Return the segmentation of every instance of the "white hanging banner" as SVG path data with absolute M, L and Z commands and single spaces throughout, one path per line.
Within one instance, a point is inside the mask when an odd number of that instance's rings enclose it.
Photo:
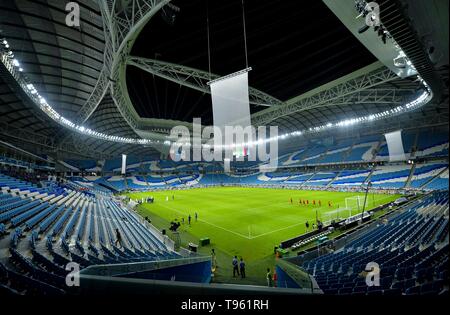
M 127 155 L 123 154 L 122 155 L 122 163 L 121 174 L 126 174 L 126 161 Z
M 211 91 L 213 110 L 213 118 L 214 126 L 219 128 L 222 133 L 222 139 L 219 139 L 223 144 L 224 140 L 226 126 L 247 128 L 251 125 L 249 97 L 248 80 L 248 72 L 252 69 L 249 68 L 215 80 L 208 83 L 210 85 Z M 236 147 L 240 147 L 241 144 L 236 143 Z
M 404 151 L 401 132 L 402 132 L 402 130 L 398 130 L 390 133 L 386 133 L 385 136 L 388 147 L 389 155 L 389 161 L 393 162 L 394 161 L 401 161 L 406 160 L 406 157 Z

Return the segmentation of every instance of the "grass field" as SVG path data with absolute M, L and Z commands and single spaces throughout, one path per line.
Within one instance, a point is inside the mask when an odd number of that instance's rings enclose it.
M 279 189 L 227 187 L 217 187 L 185 190 L 135 193 L 126 194 L 134 200 L 153 196 L 156 201 L 152 204 L 143 203 L 138 210 L 142 216 L 149 216 L 158 228 L 168 228 L 169 222 L 176 219 L 180 222 L 184 216 L 185 224 L 180 227 L 181 232 L 188 233 L 197 243 L 199 238 L 209 237 L 211 241 L 211 247 L 219 249 L 228 256 L 243 256 L 248 262 L 256 261 L 273 254 L 273 248 L 282 241 L 305 233 L 305 222 L 312 224 L 317 216 L 323 222 L 339 217 L 345 217 L 359 213 L 356 200 L 351 200 L 348 204 L 354 208 L 350 211 L 345 209 L 345 199 L 349 197 L 361 196 L 361 208 L 364 198 L 364 194 L 321 191 L 303 191 Z M 397 195 L 368 194 L 366 210 L 394 200 L 400 196 Z M 309 205 L 299 205 L 299 199 L 309 199 Z M 312 206 L 312 199 L 321 201 L 321 206 Z M 191 225 L 187 224 L 188 214 L 192 217 Z M 198 222 L 194 217 L 194 212 L 198 212 Z M 332 207 L 328 207 L 328 201 L 332 202 Z M 289 202 L 293 197 L 293 205 Z M 170 200 L 165 201 L 168 195 Z

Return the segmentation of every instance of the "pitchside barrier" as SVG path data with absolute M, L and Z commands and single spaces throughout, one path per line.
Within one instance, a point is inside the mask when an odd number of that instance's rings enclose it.
M 385 219 L 389 220 L 393 216 L 395 216 L 409 208 L 415 205 L 418 198 L 418 196 L 412 196 L 407 202 L 400 205 L 398 209 L 393 209 L 377 218 L 376 220 L 370 220 L 363 222 L 363 223 L 343 232 L 342 234 L 333 239 L 333 242 L 335 249 L 339 249 L 345 246 L 352 241 L 358 238 L 363 234 L 367 233 L 376 228 L 381 220 Z M 315 258 L 319 255 L 318 252 L 317 247 L 313 247 L 306 250 L 297 253 L 296 255 L 286 258 L 286 260 L 296 265 L 302 265 L 304 261 L 307 261 Z M 382 205 L 370 211 L 375 212 L 384 208 L 388 207 L 388 205 Z
M 321 219 L 324 224 L 322 231 L 315 230 L 284 241 L 280 243 L 280 248 L 285 248 L 283 249 L 289 248 L 293 245 L 301 242 L 307 239 L 312 238 L 317 235 L 325 231 L 330 227 L 338 228 L 347 225 L 342 223 L 349 218 L 361 218 L 361 214 L 357 214 L 351 217 L 351 209 L 345 208 L 340 208 L 323 215 Z M 368 215 L 370 216 L 368 212 L 366 212 L 364 217 L 364 221 Z M 352 199 L 353 197 L 349 197 Z
M 371 212 L 366 212 L 362 215 L 363 214 L 358 214 L 350 217 L 346 219 L 339 223 L 339 226 L 342 228 L 347 228 L 354 225 L 358 224 L 361 220 L 364 221 L 366 221 L 370 219 L 373 213 Z
M 325 226 L 320 230 L 314 230 L 293 238 L 283 241 L 280 244 L 280 248 L 285 249 L 289 248 L 293 245 L 307 239 L 313 238 L 318 235 L 328 230 L 330 226 L 329 224 L 329 226 Z
M 326 213 L 321 214 L 320 217 L 321 221 L 325 224 L 323 226 L 332 225 L 336 222 L 339 222 L 352 215 L 351 210 L 352 209 L 344 208 L 338 208 L 338 209 L 330 211 Z
M 355 209 L 357 212 L 361 212 L 363 208 L 367 208 L 368 204 L 368 199 L 366 200 L 365 207 L 364 206 L 364 198 L 363 198 L 360 196 L 352 196 L 354 197 L 349 197 L 345 198 L 345 209 L 348 209 L 350 212 L 350 216 L 354 213 L 352 213 Z
M 364 202 L 364 198 L 360 196 L 349 197 L 345 198 L 345 207 L 336 209 L 337 210 L 328 211 L 327 213 L 321 214 L 321 220 L 325 226 L 332 225 L 336 222 L 341 221 L 358 214 L 358 213 L 362 212 Z M 368 205 L 368 200 L 367 199 L 365 209 Z

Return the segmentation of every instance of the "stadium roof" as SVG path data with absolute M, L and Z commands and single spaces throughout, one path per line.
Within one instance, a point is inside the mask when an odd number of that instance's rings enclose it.
M 173 124 L 190 124 L 192 117 L 202 117 L 204 123 L 211 123 L 211 100 L 204 88 L 205 76 L 209 76 L 206 12 L 209 11 L 211 71 L 214 75 L 224 75 L 245 67 L 241 0 L 224 1 L 134 0 L 117 2 L 114 9 L 109 2 L 80 0 L 81 28 L 68 27 L 65 23 L 66 11 L 63 2 L 55 0 L 5 0 L 0 3 L 0 38 L 7 40 L 23 70 L 21 74 L 58 113 L 79 126 L 102 134 L 94 138 L 49 118 L 6 67 L 0 62 L 0 98 L 2 139 L 24 145 L 40 146 L 42 153 L 52 154 L 56 152 L 98 157 L 123 153 L 154 154 L 161 149 L 165 136 Z M 401 79 L 391 73 L 360 43 L 322 1 L 304 1 L 246 0 L 245 7 L 249 65 L 254 69 L 250 73 L 252 122 L 278 125 L 283 133 L 300 130 L 384 111 L 414 99 L 422 89 L 415 77 Z M 402 115 L 414 124 L 439 123 L 448 118 L 448 52 L 447 45 L 436 44 L 437 51 L 444 56 L 435 63 L 445 87 L 443 97 L 418 110 Z M 413 5 L 409 13 L 418 17 L 410 27 L 421 35 L 427 33 L 426 24 L 439 28 L 449 24 L 438 14 L 443 10 L 441 1 L 433 1 L 434 7 L 427 9 L 428 15 L 423 15 L 420 6 Z M 121 139 L 106 141 L 104 135 L 132 139 L 151 138 L 149 145 L 120 143 Z M 448 42 L 448 37 L 435 32 L 424 44 L 417 40 L 414 44 L 429 48 L 429 42 Z M 333 92 L 342 90 L 344 84 L 350 92 L 329 97 Z M 360 89 L 353 82 L 371 82 Z M 391 7 L 395 1 L 383 0 L 383 5 Z M 379 122 L 389 129 L 389 118 Z M 187 81 L 194 78 L 195 84 Z
M 66 12 L 62 1 L 13 1 L 7 0 L 1 2 L 1 36 L 7 38 L 9 45 L 14 48 L 16 58 L 20 61 L 29 79 L 53 107 L 64 116 L 69 117 L 76 115 L 87 100 L 96 83 L 103 65 L 104 37 L 102 18 L 95 1 L 84 0 L 79 2 L 81 6 L 80 18 L 83 25 L 81 29 L 69 27 L 65 24 Z
M 377 60 L 344 26 L 322 1 L 300 1 L 246 0 L 245 4 L 246 32 L 249 65 L 253 69 L 249 74 L 249 85 L 284 101 L 366 66 Z M 246 68 L 242 11 L 242 0 L 216 1 L 197 0 L 191 1 L 176 0 L 171 2 L 180 8 L 173 23 L 169 23 L 161 16 L 156 16 L 146 25 L 135 44 L 131 54 L 137 56 L 151 58 L 182 65 L 208 72 L 207 11 L 209 18 L 211 73 L 225 75 Z M 205 94 L 179 85 L 132 68 L 129 72 L 128 81 L 131 97 L 138 113 L 146 117 L 153 117 L 191 121 L 193 117 L 202 117 L 205 123 L 212 123 L 212 111 L 211 98 Z M 261 106 L 252 106 L 252 110 L 256 111 L 265 108 Z

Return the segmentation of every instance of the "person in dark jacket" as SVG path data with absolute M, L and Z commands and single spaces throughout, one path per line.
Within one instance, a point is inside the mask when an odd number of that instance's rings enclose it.
M 239 271 L 238 262 L 237 256 L 234 256 L 233 261 L 232 259 L 233 273 L 233 277 L 237 276 L 236 275 L 237 273 L 238 277 L 240 275 Z
M 245 277 L 245 263 L 242 257 L 241 257 L 240 261 L 239 266 L 241 277 L 243 280 Z
M 122 239 L 121 234 L 118 228 L 116 228 L 116 238 L 115 245 L 117 246 L 119 243 L 122 248 Z

